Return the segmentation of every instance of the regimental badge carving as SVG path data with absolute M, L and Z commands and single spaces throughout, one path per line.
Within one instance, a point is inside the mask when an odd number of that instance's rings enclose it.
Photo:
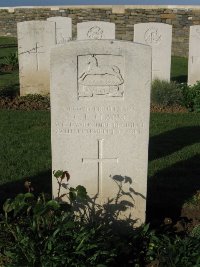
M 160 34 L 158 29 L 154 27 L 152 27 L 147 30 L 146 31 L 144 35 L 145 42 L 149 45 L 156 45 L 160 44 L 162 36 L 160 35 L 162 34 Z
M 90 28 L 87 33 L 87 37 L 90 39 L 102 39 L 103 35 L 103 31 L 100 27 L 96 26 L 95 26 L 91 28 Z
M 88 55 L 84 56 L 78 56 L 78 98 L 85 97 L 123 97 L 124 93 L 124 80 L 123 76 L 124 66 L 124 59 L 122 56 L 108 55 Z M 107 64 L 109 63 L 114 63 L 112 64 Z

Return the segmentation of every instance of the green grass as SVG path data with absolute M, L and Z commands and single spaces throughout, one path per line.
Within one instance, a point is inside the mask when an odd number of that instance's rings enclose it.
M 152 218 L 180 216 L 179 215 L 182 204 L 195 193 L 200 187 L 200 113 L 170 114 L 166 114 L 156 113 L 151 115 L 150 135 L 149 156 L 149 160 L 148 199 L 147 204 L 148 218 Z
M 171 66 L 171 80 L 173 80 L 179 82 L 187 82 L 188 68 L 188 59 L 184 57 L 180 57 L 174 56 L 172 57 Z
M 15 53 L 17 50 L 17 39 L 13 37 L 0 37 L 0 64 L 3 64 L 4 62 L 4 57 L 8 56 L 12 53 Z M 19 87 L 19 75 L 18 70 L 12 72 L 2 73 L 0 71 L 0 88 L 11 87 L 13 86 L 15 88 Z
M 182 205 L 198 189 L 200 189 L 200 114 L 196 113 L 174 114 L 151 113 L 150 134 L 148 184 L 147 215 L 149 221 L 153 218 L 158 220 L 164 216 L 168 217 L 178 216 Z M 47 111 L 12 111 L 0 110 L 0 168 L 1 172 L 0 177 L 0 195 L 6 197 L 23 190 L 23 181 L 29 177 L 38 190 L 50 191 L 51 187 L 51 158 L 50 135 L 50 113 Z
M 23 181 L 30 178 L 39 190 L 45 190 L 49 191 L 51 187 L 51 159 L 50 136 L 50 113 L 47 111 L 31 111 L 27 112 L 21 111 L 8 111 L 0 110 L 0 169 L 1 170 L 0 177 L 0 198 L 11 196 L 16 192 L 24 190 L 23 183 L 15 181 Z

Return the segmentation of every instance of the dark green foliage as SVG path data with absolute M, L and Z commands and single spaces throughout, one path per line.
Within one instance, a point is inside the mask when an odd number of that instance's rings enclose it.
M 4 213 L 1 223 L 1 230 L 5 233 L 4 240 L 8 240 L 5 244 L 0 244 L 3 255 L 7 257 L 7 266 L 59 266 L 96 266 L 100 264 L 110 267 L 116 256 L 116 249 L 112 240 L 113 236 L 110 229 L 103 224 L 95 225 L 90 225 L 85 221 L 80 219 L 79 215 L 72 211 L 72 206 L 59 200 L 47 200 L 43 194 L 37 198 L 31 193 L 17 195 L 14 200 L 9 199 L 5 202 L 3 207 Z M 76 201 L 81 196 L 82 200 L 87 198 L 86 190 L 79 185 L 77 188 L 69 188 L 68 195 L 71 203 Z M 70 192 L 73 192 L 73 198 L 72 200 Z M 76 198 L 74 193 L 76 191 Z
M 31 192 L 17 195 L 14 200 L 9 199 L 3 204 L 4 216 L 2 216 L 0 224 L 3 242 L 0 245 L 0 258 L 6 259 L 6 266 L 72 266 L 92 266 L 97 266 L 101 267 L 112 266 L 132 266 L 137 263 L 139 267 L 145 261 L 146 247 L 146 242 L 148 242 L 148 226 L 142 227 L 135 230 L 131 227 L 126 227 L 130 224 L 119 221 L 109 221 L 106 210 L 103 206 L 96 205 L 87 195 L 86 189 L 80 185 L 75 188 L 68 187 L 69 173 L 57 170 L 54 175 L 59 183 L 58 196 L 55 200 L 47 199 L 43 194 L 36 198 Z M 60 194 L 61 187 L 67 189 L 65 194 Z M 67 203 L 62 201 L 63 197 L 69 200 Z
M 197 82 L 197 83 L 191 86 L 189 86 L 186 84 L 181 84 L 180 87 L 182 91 L 183 97 L 183 103 L 189 111 L 193 111 L 200 112 L 200 81 Z
M 12 53 L 8 54 L 10 55 L 4 57 L 3 59 L 3 63 L 6 65 L 11 67 L 11 69 L 10 67 L 11 71 L 17 69 L 18 67 L 18 53 L 16 52 Z
M 153 104 L 156 104 L 164 106 L 180 105 L 182 102 L 182 98 L 183 98 L 181 89 L 179 87 L 177 83 L 173 81 L 171 82 L 170 82 L 163 80 L 155 79 L 152 83 L 151 100 Z
M 118 221 L 118 225 L 108 221 L 104 213 L 98 214 L 104 207 L 99 207 L 90 214 L 94 219 L 88 218 L 88 214 L 79 212 L 75 208 L 78 203 L 87 203 L 90 199 L 87 195 L 86 189 L 80 185 L 75 188 L 70 188 L 65 184 L 67 190 L 65 195 L 58 195 L 57 201 L 49 199 L 43 194 L 36 198 L 31 192 L 17 195 L 13 200 L 9 199 L 3 204 L 4 215 L 1 216 L 0 225 L 0 262 L 2 267 L 29 266 L 38 267 L 36 266 L 46 267 L 53 266 L 58 267 L 62 266 L 87 267 L 124 267 L 133 266 L 138 267 L 151 266 L 155 263 L 160 267 L 180 267 L 184 266 L 191 267 L 200 267 L 200 243 L 199 226 L 195 228 L 191 234 L 183 233 L 179 236 L 170 228 L 164 227 L 157 230 L 151 230 L 148 224 L 137 228 L 127 227 L 126 222 Z M 69 176 L 68 172 L 58 171 L 53 175 L 61 182 L 60 186 L 63 187 L 63 183 L 68 182 Z M 68 203 L 61 201 L 64 196 L 68 198 Z M 71 199 L 71 192 L 76 192 Z M 86 208 L 88 204 L 84 204 Z
M 149 255 L 152 260 L 155 259 L 159 262 L 159 267 L 184 267 L 182 266 L 189 267 L 200 267 L 200 237 L 194 237 L 186 235 L 187 236 L 182 237 L 175 235 L 170 234 L 166 235 L 165 233 L 161 235 L 153 235 L 150 243 L 149 244 Z

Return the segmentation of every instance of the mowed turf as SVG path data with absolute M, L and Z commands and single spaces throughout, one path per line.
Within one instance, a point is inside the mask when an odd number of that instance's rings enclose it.
M 148 220 L 160 220 L 164 217 L 174 217 L 179 215 L 182 204 L 197 190 L 200 189 L 200 114 L 196 113 L 175 114 L 151 113 L 150 130 L 149 159 L 148 184 L 147 215 Z M 31 180 L 34 186 L 40 191 L 50 192 L 51 186 L 51 156 L 50 133 L 50 115 L 49 111 L 12 111 L 0 110 L 0 161 L 0 190 L 1 196 L 6 197 L 18 192 L 23 191 L 23 182 L 27 179 Z
M 12 111 L 0 110 L 0 186 L 0 198 L 9 197 L 13 195 L 17 192 L 23 191 L 23 181 L 30 179 L 39 190 L 44 191 L 51 191 L 51 157 L 50 134 L 50 112 L 46 111 Z
M 17 52 L 17 39 L 13 37 L 0 37 L 0 64 L 4 64 L 5 62 L 5 57 L 7 57 L 12 53 L 13 53 Z M 12 85 L 16 90 L 16 87 L 19 87 L 19 75 L 18 70 L 16 70 L 12 72 L 0 72 L 0 89 L 7 87 L 11 87 Z

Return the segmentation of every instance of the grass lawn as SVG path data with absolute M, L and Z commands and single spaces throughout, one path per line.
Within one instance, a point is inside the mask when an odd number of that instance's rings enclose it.
M 17 50 L 17 39 L 12 37 L 0 37 L 0 64 L 3 64 L 4 62 L 4 57 L 8 56 L 12 53 L 15 53 Z M 16 70 L 12 72 L 8 72 L 4 73 L 0 72 L 0 89 L 2 88 L 9 87 L 13 86 L 16 90 L 17 86 L 19 89 L 19 77 L 18 70 Z
M 149 163 L 148 185 L 147 216 L 150 221 L 153 217 L 159 219 L 163 216 L 167 216 L 172 217 L 179 214 L 181 206 L 200 186 L 200 114 L 189 113 L 183 114 L 171 114 L 151 113 L 150 136 Z M 36 191 L 43 191 L 50 192 L 51 188 L 51 158 L 50 135 L 50 113 L 47 111 L 12 111 L 0 110 L 0 168 L 1 172 L 0 177 L 0 192 L 1 198 L 10 196 L 14 193 L 22 191 L 24 179 L 29 178 L 35 186 Z
M 181 83 L 183 82 L 187 82 L 188 68 L 188 59 L 183 57 L 179 57 L 173 56 L 171 60 L 171 80 L 173 80 Z

